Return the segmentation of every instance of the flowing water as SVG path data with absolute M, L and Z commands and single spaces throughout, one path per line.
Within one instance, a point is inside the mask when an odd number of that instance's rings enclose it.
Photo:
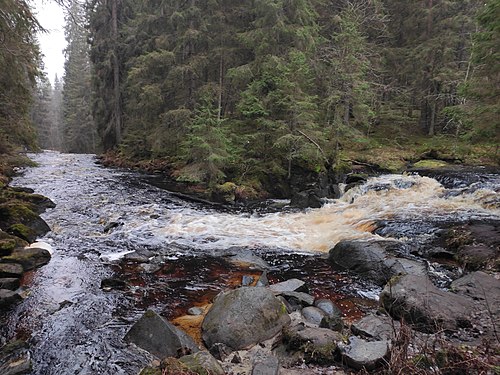
M 233 279 L 241 277 L 242 273 L 217 256 L 227 249 L 249 249 L 262 256 L 275 268 L 270 281 L 291 277 L 302 277 L 312 284 L 315 296 L 355 297 L 357 293 L 369 297 L 370 290 L 346 274 L 334 273 L 322 255 L 342 239 L 374 239 L 380 235 L 396 237 L 402 241 L 423 243 L 442 222 L 466 222 L 472 220 L 500 220 L 500 175 L 487 172 L 477 174 L 474 180 L 443 185 L 435 179 L 413 175 L 389 175 L 372 178 L 365 184 L 349 190 L 341 199 L 328 202 L 323 208 L 299 212 L 285 211 L 274 213 L 250 212 L 232 212 L 185 201 L 148 183 L 149 177 L 134 172 L 104 168 L 96 164 L 92 155 L 74 155 L 46 152 L 32 156 L 40 167 L 28 169 L 13 181 L 13 185 L 30 187 L 53 200 L 58 206 L 42 215 L 53 230 L 42 239 L 55 249 L 51 262 L 27 277 L 25 281 L 27 298 L 9 314 L 3 334 L 8 340 L 15 337 L 29 340 L 34 365 L 32 374 L 135 374 L 149 359 L 144 353 L 123 343 L 122 338 L 132 323 L 149 307 L 155 307 L 168 317 L 174 317 L 191 302 L 203 295 L 212 296 Z M 164 257 L 164 267 L 153 275 L 138 276 L 135 269 L 109 264 L 123 255 L 141 249 L 147 249 Z M 106 292 L 99 288 L 101 279 L 118 274 L 128 279 L 133 286 L 133 293 Z M 355 308 L 346 297 L 343 307 L 344 312 Z M 103 230 L 111 222 L 116 226 L 108 231 Z

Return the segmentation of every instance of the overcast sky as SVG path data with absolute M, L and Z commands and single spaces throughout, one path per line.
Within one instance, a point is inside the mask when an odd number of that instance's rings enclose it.
M 55 1 L 51 0 L 34 0 L 30 3 L 34 4 L 37 19 L 40 23 L 47 31 L 47 33 L 39 33 L 38 37 L 44 58 L 45 69 L 51 82 L 54 82 L 55 73 L 60 79 L 63 75 L 64 69 L 64 58 L 63 51 L 66 45 L 64 34 L 64 16 L 62 8 L 57 5 Z

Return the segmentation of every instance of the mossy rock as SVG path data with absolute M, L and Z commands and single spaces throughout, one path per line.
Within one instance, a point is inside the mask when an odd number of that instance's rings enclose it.
M 225 373 L 223 369 L 217 360 L 209 353 L 204 351 L 200 351 L 191 355 L 184 356 L 179 359 L 179 362 L 186 366 L 190 371 L 199 375 L 224 375 Z
M 150 367 L 148 366 L 141 371 L 139 375 L 162 375 L 162 371 L 160 368 Z
M 35 219 L 37 215 L 32 209 L 25 204 L 15 203 L 6 203 L 1 205 L 0 206 L 0 225 L 2 220 L 3 221 L 10 224 L 19 223 L 25 223 Z
M 11 253 L 12 251 L 17 245 L 16 241 L 13 239 L 2 239 L 4 240 L 0 240 L 0 255 L 7 255 Z
M 417 162 L 413 165 L 414 168 L 421 169 L 437 169 L 449 166 L 450 165 L 446 162 L 441 160 L 428 159 L 426 160 L 421 160 Z
M 12 224 L 7 230 L 7 232 L 24 240 L 28 242 L 33 242 L 36 240 L 37 236 L 36 232 L 32 229 L 23 224 Z
M 22 265 L 24 272 L 41 266 L 46 264 L 50 261 L 51 257 L 50 253 L 46 249 L 34 248 L 27 248 L 25 249 L 19 249 L 15 251 L 10 255 L 2 258 L 2 262 L 9 263 L 16 263 Z
M 232 182 L 226 182 L 221 185 L 216 185 L 212 190 L 211 194 L 213 199 L 216 201 L 224 203 L 234 203 L 235 199 L 235 193 L 238 186 Z
M 0 229 L 0 242 L 3 241 L 13 241 L 17 244 L 16 245 L 15 247 L 19 248 L 23 248 L 28 246 L 29 244 L 27 241 L 20 238 L 14 235 L 8 233 Z

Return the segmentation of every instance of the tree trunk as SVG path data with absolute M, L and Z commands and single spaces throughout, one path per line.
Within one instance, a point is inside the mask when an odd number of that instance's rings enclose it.
M 111 11 L 113 50 L 113 56 L 112 60 L 113 68 L 113 81 L 114 85 L 113 89 L 114 95 L 114 141 L 112 147 L 118 145 L 121 140 L 122 123 L 120 81 L 120 70 L 118 54 L 118 0 L 112 0 L 112 7 Z

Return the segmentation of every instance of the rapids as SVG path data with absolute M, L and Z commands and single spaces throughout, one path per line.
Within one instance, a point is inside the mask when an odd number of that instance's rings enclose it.
M 408 236 L 398 235 L 401 241 L 411 241 L 410 236 L 433 233 L 427 229 L 441 222 L 466 222 L 470 220 L 500 220 L 500 178 L 498 174 L 484 173 L 472 183 L 458 183 L 445 187 L 435 179 L 413 175 L 386 175 L 370 179 L 366 184 L 350 189 L 341 199 L 329 201 L 322 208 L 303 211 L 286 210 L 278 213 L 238 212 L 217 209 L 186 201 L 148 183 L 148 177 L 132 171 L 105 168 L 97 165 L 93 155 L 76 155 L 46 152 L 31 156 L 40 166 L 26 169 L 11 185 L 30 187 L 53 200 L 58 205 L 42 216 L 53 230 L 40 240 L 52 245 L 54 252 L 51 262 L 30 275 L 31 279 L 25 280 L 27 298 L 7 316 L 1 335 L 7 339 L 20 338 L 29 340 L 34 365 L 32 374 L 134 374 L 149 360 L 143 353 L 123 343 L 122 338 L 130 326 L 144 311 L 121 293 L 106 293 L 99 288 L 102 279 L 114 273 L 108 263 L 136 249 L 169 249 L 169 259 L 175 267 L 176 258 L 216 255 L 218 251 L 232 247 L 252 249 L 264 254 L 298 254 L 303 257 L 326 252 L 342 239 L 369 239 L 392 235 L 391 231 L 376 230 L 383 226 L 409 226 Z M 184 285 L 186 289 L 204 287 L 190 284 L 195 275 L 205 271 L 201 269 L 191 270 Z M 320 272 L 323 278 L 332 278 L 326 268 Z M 418 234 L 415 229 L 420 223 L 428 226 Z M 107 232 L 103 229 L 112 222 L 115 226 Z M 289 268 L 300 273 L 300 265 Z M 175 301 L 162 301 L 167 305 Z

